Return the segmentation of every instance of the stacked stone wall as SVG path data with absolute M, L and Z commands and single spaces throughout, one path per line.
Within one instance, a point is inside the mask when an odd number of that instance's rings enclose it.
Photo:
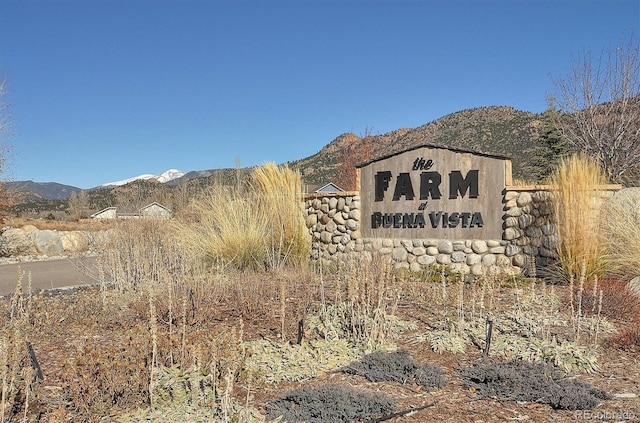
M 355 259 L 369 259 L 375 255 L 388 256 L 397 267 L 418 271 L 433 265 L 445 265 L 458 272 L 476 275 L 500 272 L 510 274 L 523 273 L 534 275 L 538 266 L 545 266 L 556 257 L 555 253 L 559 237 L 553 214 L 553 194 L 547 189 L 536 187 L 511 187 L 504 193 L 503 202 L 503 233 L 502 239 L 476 240 L 362 238 L 360 230 L 360 197 L 357 192 L 351 192 L 310 196 L 305 200 L 306 220 L 312 239 L 312 259 L 324 264 Z M 610 197 L 616 190 L 604 190 L 601 196 Z
M 556 258 L 556 249 L 559 238 L 553 214 L 553 194 L 547 190 L 531 191 L 526 190 L 520 191 L 510 190 L 505 193 L 504 200 L 503 231 L 503 240 L 507 242 L 510 247 L 513 266 L 531 272 L 538 265 L 545 264 Z
M 312 260 L 339 260 L 343 254 L 348 256 L 355 252 L 361 252 L 362 241 L 360 231 L 360 197 L 356 193 L 348 194 L 327 196 L 317 195 L 307 198 L 305 203 L 306 211 L 306 224 L 310 231 L 312 239 Z

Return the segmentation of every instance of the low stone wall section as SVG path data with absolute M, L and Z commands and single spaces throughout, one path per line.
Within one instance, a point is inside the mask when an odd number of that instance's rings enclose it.
M 545 266 L 556 258 L 556 249 L 559 237 L 553 214 L 553 193 L 546 187 L 508 187 L 503 198 L 503 239 L 479 240 L 408 239 L 390 239 L 382 238 L 362 239 L 360 229 L 360 198 L 357 192 L 350 192 L 308 196 L 305 201 L 306 222 L 312 238 L 312 259 L 324 264 L 355 259 L 370 259 L 375 254 L 388 256 L 398 268 L 407 268 L 417 272 L 433 265 L 445 265 L 458 272 L 476 275 L 500 272 L 510 274 L 524 273 L 535 275 L 538 269 Z M 600 192 L 603 198 L 611 197 L 619 187 L 613 186 Z
M 512 264 L 529 272 L 536 272 L 557 259 L 557 249 L 560 238 L 554 216 L 554 195 L 549 187 L 511 187 L 506 191 L 504 196 L 503 239 L 511 245 Z M 596 194 L 601 201 L 606 201 L 613 197 L 622 187 L 618 185 L 603 186 Z
M 525 190 L 507 190 L 504 197 L 503 234 L 503 240 L 507 242 L 510 247 L 510 251 L 513 266 L 533 272 L 537 266 L 545 264 L 557 258 L 556 251 L 559 240 L 557 226 L 554 219 L 553 193 L 544 190 L 533 191 Z

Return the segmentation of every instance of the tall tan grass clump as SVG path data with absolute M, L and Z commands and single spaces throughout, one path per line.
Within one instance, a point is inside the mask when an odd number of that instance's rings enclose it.
M 266 223 L 261 214 L 257 212 L 255 202 L 251 193 L 241 187 L 226 186 L 219 184 L 215 184 L 190 203 L 188 216 L 180 218 L 174 225 L 178 236 L 184 244 L 207 261 L 225 267 L 229 265 L 239 268 L 255 268 L 263 261 L 264 253 L 263 237 L 266 231 Z
M 191 203 L 188 217 L 177 222 L 176 227 L 179 236 L 210 262 L 242 269 L 260 270 L 277 268 L 287 264 L 300 264 L 309 258 L 310 242 L 302 211 L 302 186 L 300 174 L 286 167 L 279 167 L 274 164 L 267 164 L 255 169 L 248 183 L 236 187 L 217 185 Z
M 625 279 L 632 278 L 640 275 L 640 209 L 638 202 L 640 195 L 640 188 L 630 188 L 618 192 L 607 203 L 605 207 L 606 217 L 603 221 L 603 228 L 613 272 Z
M 300 264 L 308 260 L 310 252 L 310 240 L 303 214 L 303 193 L 302 182 L 300 173 L 291 169 L 287 166 L 278 166 L 273 163 L 268 163 L 263 166 L 256 168 L 252 176 L 251 184 L 258 200 L 259 209 L 263 213 L 268 230 L 265 238 L 267 259 L 271 267 L 277 267 L 286 262 L 294 264 Z
M 606 250 L 601 231 L 601 215 L 603 202 L 597 188 L 607 184 L 607 180 L 602 170 L 595 161 L 585 156 L 577 155 L 560 161 L 558 168 L 552 173 L 549 183 L 554 188 L 554 209 L 558 231 L 559 239 L 557 246 L 557 251 L 562 272 L 562 278 L 567 282 L 590 280 L 594 276 L 602 274 L 606 268 Z

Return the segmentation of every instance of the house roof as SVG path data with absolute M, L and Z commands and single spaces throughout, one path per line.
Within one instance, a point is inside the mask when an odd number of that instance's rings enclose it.
M 142 211 L 147 209 L 153 206 L 156 206 L 161 208 L 169 212 L 171 212 L 172 211 L 168 208 L 159 203 L 155 202 L 154 202 L 140 208 L 139 211 Z
M 90 217 L 94 217 L 104 213 L 111 210 L 116 210 L 116 207 L 111 206 L 103 209 L 91 215 L 90 216 Z
M 343 192 L 344 190 L 332 182 L 329 182 L 323 186 L 313 191 L 314 193 L 329 192 Z

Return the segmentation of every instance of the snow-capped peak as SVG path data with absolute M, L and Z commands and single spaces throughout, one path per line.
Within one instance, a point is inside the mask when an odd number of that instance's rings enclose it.
M 162 173 L 154 176 L 155 179 L 162 183 L 165 183 L 175 179 L 177 179 L 185 175 L 187 173 L 176 169 L 169 169 Z
M 181 177 L 187 173 L 176 169 L 170 169 L 156 175 L 150 174 L 144 174 L 137 176 L 118 181 L 111 182 L 100 185 L 103 187 L 121 186 L 137 180 L 147 180 L 154 179 L 161 183 L 165 183 L 170 181 Z

